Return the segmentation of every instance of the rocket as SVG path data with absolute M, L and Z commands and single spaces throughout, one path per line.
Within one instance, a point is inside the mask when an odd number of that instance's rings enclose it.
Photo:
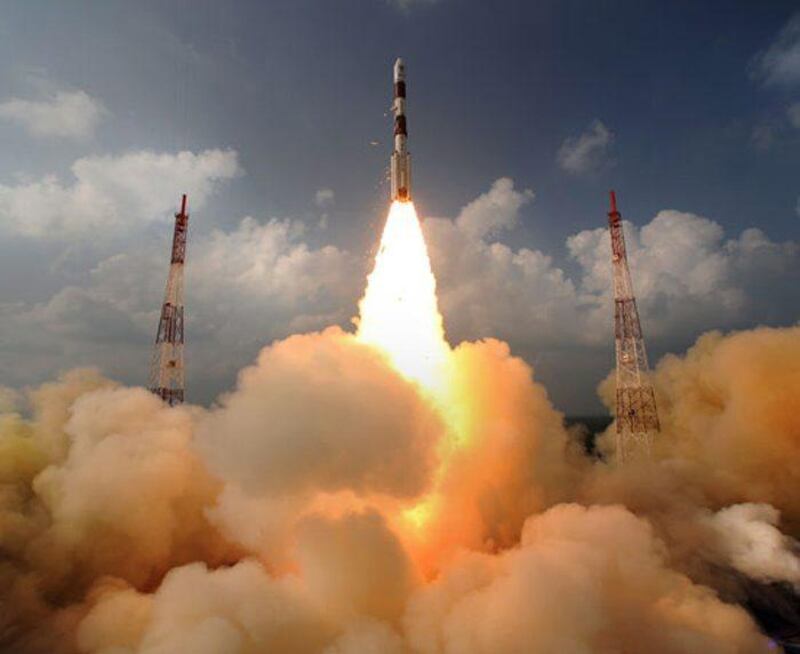
M 391 157 L 391 200 L 407 201 L 411 200 L 410 185 L 410 156 L 407 150 L 407 127 L 405 111 L 406 94 L 405 67 L 402 59 L 398 58 L 395 63 L 393 72 L 394 84 L 394 99 L 392 108 L 394 115 L 394 147 Z

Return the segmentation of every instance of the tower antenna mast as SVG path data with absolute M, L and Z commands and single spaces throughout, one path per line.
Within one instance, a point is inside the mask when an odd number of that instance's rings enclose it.
M 649 379 L 649 369 L 645 346 L 628 264 L 621 215 L 617 208 L 615 191 L 610 192 L 609 228 L 612 254 L 616 364 L 616 454 L 618 463 L 623 463 L 634 458 L 650 456 L 654 437 L 660 430 L 654 390 Z
M 180 212 L 175 214 L 175 222 L 169 273 L 153 351 L 149 384 L 149 389 L 171 406 L 183 403 L 185 391 L 184 364 L 184 317 L 183 284 L 187 234 L 189 218 L 187 211 L 187 196 L 183 194 Z

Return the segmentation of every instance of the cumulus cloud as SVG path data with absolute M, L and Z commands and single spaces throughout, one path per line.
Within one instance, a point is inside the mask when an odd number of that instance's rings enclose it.
M 108 112 L 102 102 L 83 91 L 59 91 L 42 100 L 35 100 L 12 98 L 0 103 L 0 118 L 18 125 L 35 137 L 52 137 L 80 139 L 92 136 L 97 126 Z
M 100 343 L 115 343 L 119 345 L 138 340 L 139 331 L 131 315 L 107 300 L 81 287 L 68 286 L 56 293 L 47 303 L 35 306 L 29 311 L 17 317 L 23 322 L 35 323 L 48 332 L 67 341 L 91 340 Z
M 770 44 L 755 56 L 750 65 L 751 75 L 769 85 L 779 85 L 790 86 L 800 82 L 800 14 L 794 14 Z
M 774 294 L 769 303 L 763 301 L 763 289 L 770 287 L 792 298 L 792 285 L 800 258 L 800 247 L 794 242 L 776 243 L 755 227 L 745 230 L 737 237 L 727 239 L 721 225 L 707 218 L 684 212 L 666 210 L 660 212 L 648 223 L 639 228 L 625 222 L 626 244 L 640 311 L 648 326 L 648 332 L 656 337 L 679 333 L 689 334 L 714 326 L 737 325 L 748 320 L 763 320 L 776 305 Z M 610 247 L 607 228 L 584 231 L 569 238 L 567 242 L 570 254 L 582 267 L 581 290 L 585 299 L 595 307 L 591 317 L 610 319 L 612 289 L 609 256 Z M 790 320 L 790 314 L 783 312 L 776 319 L 782 321 Z
M 510 179 L 499 179 L 488 192 L 467 205 L 455 219 L 427 218 L 423 224 L 437 280 L 438 296 L 448 331 L 456 339 L 494 336 L 517 343 L 517 337 L 530 338 L 518 331 L 522 324 L 530 334 L 538 334 L 544 342 L 552 338 L 555 322 L 564 317 L 564 325 L 573 325 L 577 300 L 576 288 L 562 270 L 554 265 L 552 258 L 540 252 L 526 248 L 516 250 L 493 238 L 517 224 L 521 209 L 533 200 L 531 191 L 518 191 Z
M 462 209 L 456 221 L 456 226 L 467 233 L 470 237 L 480 239 L 493 236 L 498 232 L 512 228 L 517 224 L 519 212 L 522 206 L 532 201 L 534 197 L 533 191 L 527 189 L 521 192 L 515 190 L 513 180 L 506 178 L 501 178 L 494 182 L 489 191 L 475 199 Z
M 515 187 L 512 180 L 501 177 L 453 218 L 424 218 L 423 225 L 437 281 L 439 303 L 451 341 L 495 336 L 511 343 L 513 350 L 537 356 L 567 348 L 606 348 L 612 327 L 610 249 L 606 227 L 584 230 L 567 238 L 565 245 L 570 267 L 540 249 L 511 247 L 505 241 L 528 210 L 536 216 L 533 192 Z M 185 292 L 191 318 L 190 338 L 193 370 L 190 395 L 206 402 L 268 341 L 293 333 L 319 330 L 334 323 L 346 327 L 363 288 L 366 261 L 334 245 L 311 246 L 307 227 L 300 220 L 244 218 L 235 226 L 190 236 Z M 796 319 L 791 310 L 799 301 L 800 250 L 795 242 L 775 242 L 757 228 L 730 235 L 715 220 L 687 212 L 665 210 L 641 224 L 625 223 L 628 250 L 644 328 L 651 345 L 681 348 L 699 333 L 712 327 L 744 327 L 757 322 L 783 325 Z M 39 382 L 51 369 L 99 363 L 113 375 L 137 381 L 146 373 L 141 356 L 151 342 L 166 275 L 169 228 L 158 237 L 99 261 L 86 275 L 40 302 L 0 302 L 0 362 L 9 385 Z M 199 192 L 190 198 L 190 211 L 214 192 L 224 175 L 237 170 L 233 153 L 185 154 Z M 140 208 L 119 218 L 139 227 L 144 220 L 167 220 L 174 211 L 175 189 L 164 187 L 159 199 L 141 192 L 133 181 L 125 193 L 142 193 L 143 199 L 125 201 Z M 114 199 L 122 194 L 111 181 L 93 177 L 91 187 Z M 79 222 L 87 216 L 74 214 L 75 204 L 67 214 Z
M 606 347 L 612 324 L 610 249 L 606 227 L 582 231 L 567 238 L 565 246 L 573 271 L 538 249 L 512 247 L 504 242 L 534 200 L 533 192 L 516 188 L 511 179 L 501 178 L 453 218 L 427 218 L 422 221 L 438 286 L 438 300 L 451 341 L 495 336 L 511 343 L 515 351 L 542 353 L 572 347 Z M 185 294 L 192 318 L 193 394 L 206 401 L 269 340 L 297 332 L 315 331 L 332 324 L 347 325 L 363 287 L 365 261 L 334 245 L 311 247 L 306 226 L 297 220 L 244 218 L 231 229 L 217 229 L 190 238 Z M 757 228 L 729 236 L 718 221 L 687 212 L 666 209 L 644 224 L 625 223 L 629 257 L 644 328 L 651 344 L 681 347 L 704 330 L 714 327 L 744 327 L 754 323 L 785 324 L 794 320 L 800 285 L 800 249 L 795 242 L 775 242 Z M 0 302 L 0 333 L 6 346 L 0 350 L 0 363 L 7 372 L 6 384 L 29 384 L 43 378 L 49 368 L 100 363 L 113 374 L 138 380 L 144 373 L 140 355 L 151 339 L 164 286 L 169 229 L 164 229 L 163 238 L 103 259 L 88 273 L 82 286 L 71 284 L 39 303 Z M 174 209 L 174 189 L 164 189 L 161 214 L 152 220 L 170 216 Z M 203 176 L 208 194 L 218 182 Z
M 38 180 L 11 185 L 0 184 L 0 213 L 3 231 L 32 238 L 51 239 L 84 234 L 91 230 L 95 236 L 133 228 L 171 215 L 177 200 L 176 192 L 188 192 L 192 208 L 201 208 L 218 185 L 240 173 L 237 152 L 230 150 L 207 150 L 200 152 L 159 153 L 151 151 L 137 151 L 115 156 L 92 156 L 79 159 L 71 166 L 73 180 L 65 182 L 50 174 Z
M 216 330 L 228 330 L 238 326 L 232 322 L 221 323 L 226 314 L 238 313 L 237 323 L 244 313 L 255 312 L 260 315 L 267 305 L 273 321 L 321 326 L 344 318 L 351 309 L 339 306 L 342 296 L 353 289 L 355 268 L 346 252 L 333 246 L 311 247 L 304 241 L 305 227 L 300 221 L 271 219 L 263 223 L 248 215 L 231 230 L 215 229 L 190 241 L 186 277 L 187 300 L 203 316 L 201 321 Z M 103 259 L 91 273 L 93 294 L 135 313 L 152 311 L 152 296 L 163 290 L 168 250 L 160 251 L 151 246 L 144 266 L 141 254 L 128 252 Z M 324 324 L 314 323 L 309 310 L 329 321 Z
M 248 216 L 231 230 L 214 229 L 208 234 L 190 239 L 185 289 L 186 302 L 194 317 L 189 342 L 197 345 L 191 350 L 198 373 L 195 389 L 209 399 L 212 391 L 218 391 L 221 376 L 231 378 L 234 372 L 250 360 L 266 342 L 292 333 L 318 330 L 333 324 L 347 324 L 363 285 L 362 263 L 342 249 L 329 245 L 313 248 L 305 240 L 307 228 L 299 221 L 271 219 L 264 223 Z M 139 253 L 130 252 L 111 257 L 99 263 L 91 275 L 90 295 L 128 314 L 149 337 L 153 329 L 166 275 L 168 245 L 164 242 L 161 249 L 148 248 L 145 262 Z
M 348 324 L 363 284 L 363 262 L 335 246 L 310 247 L 305 241 L 306 229 L 300 221 L 272 219 L 262 223 L 248 216 L 230 230 L 215 229 L 202 235 L 190 235 L 184 297 L 192 315 L 188 337 L 193 367 L 190 395 L 208 402 L 223 384 L 232 383 L 235 372 L 254 357 L 264 343 L 291 333 L 318 330 L 332 324 Z M 146 374 L 146 352 L 153 337 L 167 273 L 169 245 L 167 227 L 161 237 L 102 260 L 89 272 L 84 286 L 69 285 L 46 300 L 31 304 L 15 302 L 0 303 L 0 335 L 5 346 L 0 349 L 0 361 L 6 384 L 23 385 L 44 378 L 48 370 L 100 363 L 111 374 L 136 381 Z
M 467 206 L 456 219 L 430 218 L 424 224 L 439 288 L 439 298 L 448 330 L 456 339 L 497 335 L 518 347 L 545 348 L 608 342 L 612 321 L 612 293 L 609 238 L 606 227 L 582 231 L 567 238 L 566 248 L 578 271 L 573 276 L 542 251 L 507 246 L 501 240 L 504 231 L 513 226 L 531 196 L 515 189 L 509 180 L 499 180 L 488 193 Z M 726 325 L 734 327 L 754 321 L 787 322 L 795 318 L 789 308 L 796 306 L 800 248 L 796 242 L 773 242 L 761 230 L 750 228 L 731 238 L 716 221 L 687 212 L 664 210 L 642 226 L 625 222 L 627 246 L 638 303 L 647 334 L 655 339 L 686 339 L 705 329 Z M 776 294 L 785 299 L 776 303 Z
M 530 199 L 511 184 L 495 184 L 491 193 L 507 195 L 501 205 L 512 210 L 513 217 L 489 203 L 479 204 L 489 214 L 471 221 L 493 227 L 489 235 L 480 237 L 459 218 L 426 218 L 423 225 L 437 283 L 437 296 L 450 342 L 495 336 L 511 344 L 513 351 L 536 363 L 558 402 L 572 411 L 597 411 L 593 406 L 576 407 L 580 397 L 588 397 L 611 363 L 613 328 L 610 244 L 606 226 L 581 231 L 567 238 L 564 246 L 568 259 L 564 262 L 538 249 L 509 245 L 514 232 L 502 226 L 516 224 Z M 794 309 L 800 302 L 800 244 L 794 241 L 775 241 L 755 227 L 731 235 L 715 220 L 684 211 L 666 210 L 638 224 L 624 222 L 629 258 L 643 327 L 651 352 L 684 348 L 705 330 L 717 328 L 745 328 L 755 324 L 786 325 L 796 321 Z M 562 372 L 566 367 L 576 379 L 568 381 Z
M 45 302 L 30 304 L 20 302 L 0 303 L 0 337 L 4 345 L 0 348 L 0 365 L 5 383 L 19 387 L 40 382 L 57 371 L 77 366 L 99 365 L 110 374 L 121 377 L 146 375 L 146 362 L 143 369 L 141 354 L 151 340 L 154 327 L 145 328 L 136 322 L 136 318 L 113 304 L 95 296 L 91 289 L 67 287 Z
M 585 174 L 596 170 L 610 163 L 609 154 L 615 138 L 614 133 L 599 120 L 595 120 L 586 131 L 577 136 L 568 137 L 559 148 L 556 158 L 558 165 L 564 170 L 573 174 Z

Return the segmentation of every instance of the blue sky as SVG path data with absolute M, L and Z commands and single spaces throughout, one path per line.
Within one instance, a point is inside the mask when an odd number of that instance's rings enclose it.
M 165 272 L 170 213 L 181 191 L 189 188 L 192 213 L 188 293 L 190 386 L 197 401 L 209 401 L 270 339 L 350 319 L 386 210 L 392 61 L 402 54 L 409 70 L 409 127 L 417 206 L 426 220 L 447 326 L 453 340 L 497 335 L 533 364 L 560 408 L 570 413 L 598 410 L 593 389 L 613 363 L 603 272 L 606 189 L 617 188 L 624 217 L 632 222 L 633 273 L 653 357 L 687 348 L 702 331 L 796 322 L 798 269 L 797 230 L 800 157 L 800 20 L 793 2 L 473 2 L 469 0 L 291 0 L 260 2 L 29 2 L 8 4 L 0 23 L 0 223 L 0 383 L 16 386 L 38 382 L 69 366 L 95 364 L 130 384 L 143 380 Z M 469 206 L 484 228 L 466 233 L 456 218 Z

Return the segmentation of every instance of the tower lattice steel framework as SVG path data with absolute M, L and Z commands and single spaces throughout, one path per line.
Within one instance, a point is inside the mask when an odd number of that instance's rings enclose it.
M 183 277 L 189 216 L 186 210 L 187 196 L 183 194 L 180 213 L 175 214 L 175 223 L 171 255 L 171 263 L 154 348 L 150 374 L 149 387 L 152 392 L 160 397 L 171 406 L 183 403 L 185 390 L 184 367 L 184 322 Z
M 616 440 L 617 461 L 622 463 L 635 457 L 650 457 L 653 439 L 660 429 L 654 391 L 649 379 L 649 369 L 645 346 L 628 264 L 621 215 L 617 208 L 615 192 L 610 191 L 609 229 L 611 240 L 614 294 L 614 306 L 616 365 Z

